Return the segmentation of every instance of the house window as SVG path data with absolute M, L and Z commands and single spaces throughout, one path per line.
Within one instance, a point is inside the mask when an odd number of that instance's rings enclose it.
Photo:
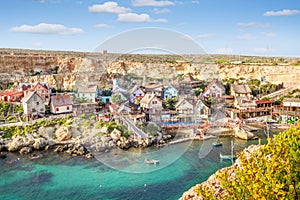
M 42 108 L 39 110 L 42 112 L 45 110 Z
M 36 102 L 36 105 L 39 105 L 39 102 Z
M 59 108 L 56 108 L 57 113 L 59 110 Z
M 69 110 L 69 106 L 67 106 L 67 110 Z
M 152 104 L 157 104 L 157 101 L 153 101 Z
M 36 112 L 36 109 L 34 108 L 32 108 L 32 112 Z
M 90 97 L 92 97 L 92 94 L 90 94 Z
M 48 95 L 46 95 L 45 98 L 48 98 Z
M 34 95 L 33 100 L 36 101 L 37 99 L 36 95 L 35 97 Z
M 136 96 L 136 94 L 132 94 L 134 95 L 135 98 Z

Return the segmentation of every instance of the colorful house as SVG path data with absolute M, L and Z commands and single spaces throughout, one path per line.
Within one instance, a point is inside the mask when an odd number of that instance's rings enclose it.
M 207 86 L 203 92 L 202 97 L 205 98 L 213 97 L 214 98 L 221 98 L 224 94 L 225 96 L 225 88 L 222 84 L 218 79 L 213 79 L 215 80 L 211 81 L 209 85 Z
M 148 93 L 141 99 L 140 104 L 140 106 L 144 111 L 146 115 L 146 120 L 149 120 L 155 122 L 160 122 L 161 120 L 161 113 L 163 109 L 162 105 L 162 101 L 153 93 Z
M 63 94 L 58 94 L 51 96 L 50 105 L 50 112 L 54 114 L 68 113 L 73 112 L 73 102 L 70 95 L 65 93 Z
M 18 91 L 23 92 L 25 97 L 29 92 L 33 91 L 36 91 L 39 96 L 43 99 L 46 104 L 48 104 L 50 100 L 51 90 L 47 83 L 45 82 L 38 82 L 36 83 L 20 83 L 18 86 Z
M 145 94 L 141 89 L 141 88 L 136 85 L 130 90 L 129 95 L 129 101 L 133 103 L 135 103 L 136 98 L 138 98 L 140 101 L 145 95 Z
M 164 99 L 168 98 L 177 97 L 178 97 L 178 90 L 172 85 L 170 85 L 164 89 Z
M 23 97 L 24 97 L 24 93 L 20 91 L 6 91 L 8 92 L 4 92 L 0 94 L 0 101 L 9 102 L 20 102 Z
M 51 90 L 48 85 L 47 83 L 43 83 L 39 82 L 37 83 L 33 86 L 33 90 L 36 91 L 39 96 L 43 98 L 41 99 L 45 100 L 43 101 L 48 104 L 50 100 Z

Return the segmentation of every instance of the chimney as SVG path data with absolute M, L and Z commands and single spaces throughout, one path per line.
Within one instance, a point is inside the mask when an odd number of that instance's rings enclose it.
M 59 99 L 59 96 L 57 92 L 55 98 L 58 102 Z

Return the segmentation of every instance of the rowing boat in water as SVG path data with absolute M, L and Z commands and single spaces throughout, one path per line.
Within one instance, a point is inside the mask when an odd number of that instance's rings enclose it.
M 222 142 L 216 141 L 218 142 L 214 142 L 211 144 L 215 147 L 217 147 L 222 146 Z
M 234 155 L 222 155 L 220 152 L 220 159 L 225 160 L 232 160 L 236 158 L 236 156 Z
M 155 165 L 159 163 L 159 160 L 151 159 L 152 160 L 145 159 L 145 163 L 148 164 L 154 164 Z

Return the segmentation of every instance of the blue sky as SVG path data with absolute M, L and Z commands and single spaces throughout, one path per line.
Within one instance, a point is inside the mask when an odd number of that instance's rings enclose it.
M 96 0 L 2 0 L 0 10 L 0 43 L 2 48 L 18 48 L 87 51 L 91 51 L 108 38 L 129 30 L 146 27 L 155 27 L 173 30 L 190 37 L 209 53 L 254 55 L 271 56 L 293 56 L 300 57 L 300 25 L 300 0 L 163 0 L 114 0 L 110 1 Z

